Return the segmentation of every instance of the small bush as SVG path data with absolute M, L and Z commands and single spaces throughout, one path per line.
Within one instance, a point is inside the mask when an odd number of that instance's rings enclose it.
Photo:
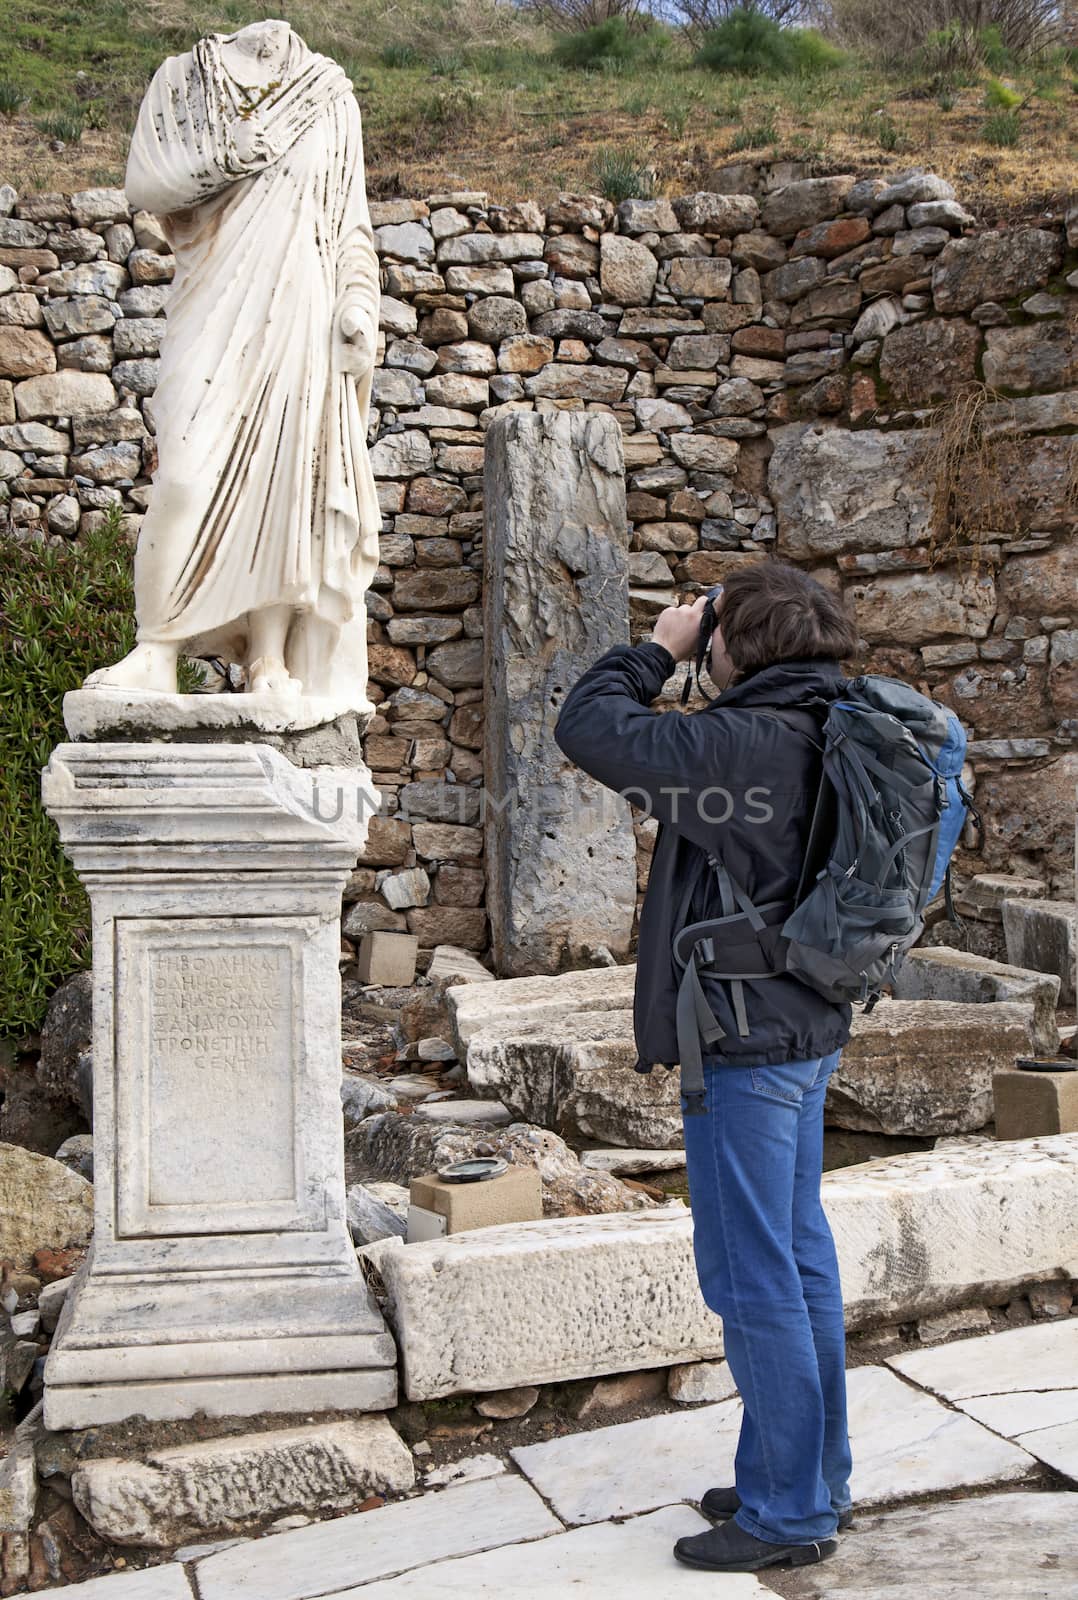
M 401 42 L 402 43 L 392 43 L 383 48 L 379 58 L 383 66 L 392 69 L 404 68 L 416 65 L 420 59 L 419 52 L 413 44 Z
M 593 165 L 593 182 L 597 191 L 615 204 L 627 199 L 645 199 L 652 196 L 654 185 L 654 169 L 643 154 L 630 148 L 604 147 L 598 154 Z
M 732 152 L 764 148 L 778 142 L 778 133 L 773 114 L 766 120 L 741 130 L 735 135 L 730 147 Z
M 988 143 L 1001 148 L 1014 148 L 1021 142 L 1021 126 L 1017 112 L 1012 109 L 998 111 L 986 119 L 982 126 L 982 138 Z
M 1021 104 L 1022 96 L 1020 92 L 996 78 L 992 78 L 986 83 L 984 100 L 987 108 L 994 109 L 1011 110 Z
M 0 114 L 14 116 L 21 110 L 25 103 L 26 97 L 23 89 L 9 80 L 0 80 Z
M 578 70 L 611 72 L 630 67 L 656 64 L 667 55 L 670 45 L 669 36 L 664 30 L 651 23 L 632 28 L 623 16 L 614 16 L 595 26 L 578 33 L 566 34 L 556 41 L 553 52 L 555 60 L 562 66 Z
M 81 110 L 66 112 L 53 112 L 37 120 L 36 127 L 48 138 L 58 140 L 66 144 L 78 144 L 85 129 L 85 119 Z
M 843 60 L 842 52 L 813 30 L 780 27 L 773 19 L 757 11 L 739 7 L 704 35 L 696 59 L 698 64 L 717 72 L 752 76 L 800 73 L 809 74 L 831 69 Z

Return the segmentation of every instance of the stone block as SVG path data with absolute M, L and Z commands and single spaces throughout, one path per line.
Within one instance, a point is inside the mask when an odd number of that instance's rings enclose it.
M 19 421 L 30 421 L 46 417 L 69 417 L 76 414 L 112 411 L 117 404 L 117 395 L 111 379 L 106 375 L 68 370 L 27 379 L 15 386 L 15 403 Z
M 956 909 L 961 916 L 1002 924 L 1002 904 L 1005 899 L 1039 900 L 1044 898 L 1046 884 L 1042 878 L 1026 878 L 1011 874 L 977 874 L 969 880 L 956 898 Z
M 541 1174 L 534 1167 L 514 1166 L 496 1177 L 478 1182 L 460 1183 L 446 1182 L 433 1173 L 412 1178 L 409 1192 L 411 1204 L 445 1219 L 445 1231 L 447 1235 L 479 1228 L 538 1220 L 543 1214 Z
M 597 653 L 627 638 L 627 536 L 621 431 L 614 419 L 603 415 L 517 412 L 495 420 L 488 432 L 484 485 L 485 531 L 484 635 L 490 691 L 486 712 L 487 786 L 495 805 L 487 824 L 488 905 L 495 965 L 500 971 L 554 971 L 595 942 L 626 952 L 635 908 L 635 850 L 628 804 L 569 766 L 555 739 L 556 710 L 568 688 Z
M 403 1354 L 407 1392 L 414 1400 L 710 1359 L 722 1354 L 721 1324 L 700 1298 L 693 1257 L 691 1215 L 677 1207 L 629 1215 L 562 1219 L 480 1230 L 407 1247 L 388 1239 L 363 1251 L 377 1266 L 389 1290 L 392 1322 Z M 991 1141 L 887 1158 L 823 1175 L 823 1201 L 836 1239 L 849 1329 L 914 1319 L 982 1300 L 1006 1299 L 1011 1288 L 1071 1274 L 1078 1256 L 1078 1134 L 1003 1144 Z M 523 1304 L 532 1308 L 526 1323 L 511 1312 Z
M 1031 1053 L 1034 1004 L 1014 1001 L 967 1004 L 937 1000 L 882 1000 L 870 1014 L 855 1013 L 851 1038 L 829 1083 L 824 1118 L 832 1126 L 892 1134 L 926 1135 L 973 1132 L 985 1126 L 992 1117 L 992 1073 L 1012 1066 L 1016 1057 Z
M 418 940 L 414 933 L 375 931 L 362 935 L 357 956 L 357 976 L 360 982 L 375 985 L 396 986 L 408 986 L 414 981 L 418 951 Z
M 893 998 L 904 1001 L 935 1000 L 970 1004 L 1000 1001 L 1030 1002 L 1033 1007 L 1033 1047 L 1037 1052 L 1051 1054 L 1059 1047 L 1059 1037 L 1055 1016 L 1060 983 L 1054 975 L 1034 972 L 955 949 L 938 947 L 911 950 L 900 968 Z
M 9 1259 L 18 1267 L 29 1266 L 35 1251 L 41 1248 L 61 1249 L 85 1246 L 93 1230 L 93 1190 L 91 1185 L 56 1159 L 10 1144 L 0 1143 L 0 1259 Z
M 1025 1139 L 1055 1134 L 1078 1134 L 1078 1069 L 1057 1071 L 999 1071 L 993 1077 L 993 1088 L 996 1138 L 1005 1141 Z
M 297 1512 L 349 1508 L 370 1495 L 403 1492 L 413 1487 L 415 1475 L 411 1453 L 384 1417 L 371 1417 L 223 1438 L 149 1451 L 143 1460 L 103 1457 L 78 1465 L 72 1477 L 72 1496 L 80 1512 L 101 1537 L 112 1543 L 160 1549 L 250 1531 L 276 1517 Z
M 1004 900 L 1002 904 L 1003 925 L 1008 960 L 1011 964 L 1033 971 L 1056 974 L 1060 979 L 1059 1003 L 1068 1007 L 1075 1002 L 1077 914 L 1073 902 L 1045 900 Z
M 1057 232 L 1030 226 L 950 240 L 932 266 L 932 290 L 936 310 L 945 316 L 970 310 L 984 301 L 1004 301 L 1044 285 L 1061 264 L 1063 253 L 1062 238 Z

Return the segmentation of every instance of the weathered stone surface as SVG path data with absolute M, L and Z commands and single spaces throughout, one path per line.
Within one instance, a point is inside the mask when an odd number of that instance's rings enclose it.
M 677 232 L 678 220 L 670 201 L 664 198 L 648 199 L 628 199 L 619 204 L 617 214 L 622 233 L 633 235 L 652 232 L 663 234 Z
M 485 1229 L 406 1247 L 387 1240 L 366 1250 L 390 1288 L 392 1320 L 402 1347 L 408 1395 L 413 1399 L 674 1364 L 721 1355 L 721 1324 L 701 1300 L 692 1255 L 692 1220 L 688 1212 L 665 1208 L 634 1216 L 556 1219 L 520 1226 Z M 1078 1136 L 1056 1136 L 1007 1145 L 987 1141 L 941 1151 L 885 1158 L 823 1175 L 824 1202 L 837 1243 L 849 1328 L 906 1320 L 989 1298 L 1006 1298 L 1009 1288 L 1070 1275 L 1078 1248 Z M 533 1308 L 526 1325 L 509 1312 L 523 1303 Z
M 568 767 L 553 740 L 554 708 L 585 662 L 626 635 L 627 599 L 626 524 L 620 432 L 613 420 L 600 416 L 516 414 L 495 421 L 488 434 L 484 492 L 486 520 L 485 636 L 491 697 L 487 710 L 488 785 L 499 805 L 487 829 L 488 894 L 495 964 L 503 971 L 556 970 L 569 955 L 600 941 L 616 952 L 627 949 L 635 899 L 635 847 L 627 804 L 603 798 L 599 786 Z M 604 813 L 597 830 L 587 822 L 595 807 Z
M 623 306 L 645 305 L 650 302 L 658 271 L 658 263 L 652 251 L 642 244 L 622 235 L 603 233 L 600 246 L 600 284 L 604 298 Z
M 0 1259 L 10 1259 L 19 1268 L 27 1265 L 38 1248 L 62 1249 L 88 1243 L 93 1229 L 93 1189 L 86 1181 L 52 1158 L 8 1144 L 0 1144 Z
M 1033 1006 L 1033 1047 L 1038 1053 L 1054 1054 L 1060 1045 L 1055 1015 L 1060 986 L 1058 977 L 995 961 L 957 949 L 939 947 L 911 950 L 902 965 L 894 989 L 894 999 L 905 1001 L 947 1001 L 964 1005 L 1012 1001 Z
M 525 392 L 529 397 L 574 398 L 615 403 L 622 398 L 628 379 L 628 373 L 619 367 L 568 362 L 550 363 L 533 375 L 525 378 Z
M 984 362 L 985 382 L 997 389 L 1021 390 L 1054 388 L 1062 389 L 1078 381 L 1078 341 L 1073 328 L 1063 324 L 1040 326 L 1034 324 L 1019 327 L 991 328 L 987 329 Z
M 794 1600 L 861 1600 L 886 1595 L 889 1600 L 968 1600 L 972 1572 L 980 1600 L 1028 1600 L 1040 1590 L 1049 1596 L 1055 1588 L 1060 1600 L 1078 1584 L 1078 1556 L 1069 1537 L 1078 1508 L 1074 1492 L 1024 1492 L 983 1495 L 857 1516 L 857 1537 L 840 1540 L 838 1552 L 828 1560 L 826 1581 L 799 1575 L 785 1592 Z
M 103 374 L 63 371 L 28 379 L 15 386 L 15 401 L 18 418 L 23 421 L 49 417 L 69 417 L 75 414 L 111 411 L 117 404 L 117 395 L 111 379 Z
M 930 573 L 903 573 L 883 575 L 848 587 L 845 593 L 862 636 L 870 642 L 886 644 L 919 644 L 931 638 L 953 635 L 982 639 L 988 634 L 996 607 L 994 582 L 989 575 L 938 571 Z
M 680 1404 L 712 1403 L 733 1397 L 738 1391 L 727 1362 L 723 1361 L 699 1361 L 671 1367 L 668 1376 L 668 1393 L 670 1398 Z
M 0 376 L 18 380 L 56 371 L 56 355 L 51 341 L 36 328 L 13 325 L 0 326 Z
M 671 258 L 667 275 L 667 286 L 672 294 L 685 298 L 720 299 L 726 295 L 732 278 L 732 265 L 728 257 L 695 257 L 687 256 Z M 621 331 L 624 335 L 632 330 L 631 323 L 628 327 L 623 324 Z
M 1002 906 L 1003 923 L 1008 959 L 1012 964 L 1038 972 L 1056 974 L 1060 980 L 1059 1000 L 1061 1005 L 1073 1005 L 1075 1000 L 1076 955 L 1078 951 L 1078 915 L 1071 901 L 1029 900 L 1005 901 Z
M 1033 1049 L 1033 1003 L 1012 1001 L 970 1005 L 940 1000 L 883 1000 L 871 1013 L 855 1015 L 852 1035 L 828 1087 L 824 1119 L 833 1126 L 892 1134 L 926 1135 L 975 1132 L 992 1119 L 992 1075 L 997 1070 L 1012 1069 L 1016 1058 Z
M 505 262 L 530 258 L 543 258 L 544 240 L 541 235 L 533 233 L 472 233 L 449 238 L 438 242 L 437 257 L 440 266 L 462 265 L 467 266 L 496 262 Z
M 759 203 L 751 195 L 705 192 L 697 192 L 674 200 L 673 210 L 682 229 L 686 232 L 707 235 L 730 236 L 752 229 L 756 224 L 759 214 Z
M 765 229 L 781 238 L 791 238 L 802 229 L 835 216 L 841 209 L 855 181 L 854 175 L 839 175 L 796 182 L 774 190 L 765 200 L 762 211 L 762 224 Z
M 148 1452 L 145 1461 L 103 1458 L 83 1463 L 72 1475 L 72 1492 L 79 1511 L 104 1539 L 125 1545 L 167 1549 L 191 1540 L 219 1537 L 257 1527 L 274 1517 L 315 1507 L 344 1509 L 373 1494 L 411 1489 L 415 1476 L 411 1453 L 384 1417 L 364 1417 L 342 1422 L 217 1439 Z
M 577 971 L 554 977 L 524 977 L 482 986 L 452 987 L 445 992 L 462 1058 L 471 1040 L 480 1033 L 505 1036 L 522 1023 L 566 1022 L 576 1013 L 587 1011 L 631 1012 L 635 982 L 634 964 Z
M 92 1078 L 88 1055 L 92 1038 L 92 974 L 85 970 L 75 974 L 60 985 L 51 998 L 42 1028 L 40 1057 L 36 1071 L 37 1081 L 47 1096 L 79 1107 L 88 1122 L 92 1117 Z
M 468 1083 L 478 1092 L 497 1094 L 518 1115 L 557 1129 L 564 1137 L 662 1149 L 683 1147 L 677 1074 L 659 1068 L 647 1074 L 633 1071 L 637 1056 L 629 1011 L 577 1011 L 563 1020 L 517 1021 L 504 1028 L 473 1034 L 467 1049 Z
M 880 361 L 880 375 L 896 398 L 910 400 L 918 404 L 945 398 L 973 379 L 981 336 L 976 328 L 958 318 L 932 318 L 896 328 L 884 338 Z
M 925 434 L 914 429 L 883 432 L 870 429 L 849 430 L 818 423 L 793 423 L 773 430 L 774 448 L 768 468 L 768 489 L 777 511 L 779 552 L 795 559 L 838 554 L 848 550 L 869 551 L 906 547 L 923 542 L 929 533 L 929 495 L 919 465 L 925 446 Z
M 987 300 L 1002 301 L 1044 285 L 1062 262 L 1062 244 L 1059 235 L 1045 229 L 1031 227 L 950 240 L 932 267 L 932 292 L 936 310 L 945 315 L 966 311 Z
M 389 1183 L 371 1184 L 352 1184 L 346 1192 L 346 1214 L 350 1233 L 357 1246 L 372 1243 L 379 1239 L 393 1236 L 404 1238 L 407 1232 L 408 1191 L 404 1186 Z

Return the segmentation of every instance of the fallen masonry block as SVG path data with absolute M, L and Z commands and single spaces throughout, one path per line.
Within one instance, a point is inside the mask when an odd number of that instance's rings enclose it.
M 372 1494 L 411 1489 L 416 1478 L 411 1453 L 384 1417 L 368 1416 L 351 1420 L 211 1440 L 150 1451 L 144 1460 L 101 1458 L 78 1465 L 71 1480 L 75 1506 L 102 1538 L 124 1545 L 165 1548 L 254 1529 L 286 1513 L 348 1508 Z
M 884 1000 L 869 1014 L 855 1012 L 851 1038 L 829 1083 L 825 1112 L 826 1123 L 840 1128 L 917 1136 L 975 1132 L 990 1122 L 993 1114 L 992 1084 L 994 1072 L 1013 1068 L 1015 1059 L 1031 1052 L 1034 1027 L 1034 1003 L 1002 1002 L 963 1004 L 940 1000 Z
M 1037 971 L 1056 974 L 1061 978 L 1059 1004 L 1066 1006 L 1075 1004 L 1075 984 L 1078 917 L 1074 904 L 1067 901 L 1037 900 L 1004 900 L 1002 907 L 1004 932 L 1008 961 L 1014 965 Z
M 460 1056 L 463 1060 L 469 1042 L 475 1033 L 504 1030 L 522 1023 L 552 1020 L 599 1007 L 609 1011 L 632 1011 L 636 964 L 619 966 L 595 968 L 549 977 L 544 976 L 497 980 L 489 985 L 455 985 L 445 992 L 455 1029 Z
M 689 1212 L 673 1208 L 640 1213 L 554 1220 L 473 1231 L 411 1246 L 385 1239 L 361 1252 L 376 1266 L 389 1292 L 389 1314 L 403 1357 L 406 1393 L 417 1400 L 711 1359 L 722 1354 L 721 1322 L 703 1304 L 696 1277 Z M 988 1141 L 884 1159 L 824 1175 L 823 1195 L 838 1250 L 849 1329 L 910 1320 L 977 1301 L 1004 1300 L 1020 1285 L 1073 1276 L 1078 1268 L 1078 1134 L 1004 1144 Z
M 418 949 L 418 937 L 414 934 L 383 931 L 375 931 L 362 935 L 356 964 L 358 981 L 365 984 L 392 986 L 407 986 L 414 982 Z
M 1059 1071 L 1014 1071 L 997 1073 L 994 1080 L 995 1128 L 999 1140 L 1015 1140 L 1044 1135 L 1078 1133 L 1078 1070 Z
M 977 874 L 968 882 L 956 899 L 956 910 L 960 916 L 1000 923 L 1002 916 L 1002 904 L 1005 899 L 1026 900 L 1038 900 L 1043 898 L 1046 887 L 1045 880 L 1020 877 L 1008 874 Z
M 937 1000 L 968 1004 L 1014 1001 L 1032 1003 L 1034 1010 L 1033 1048 L 1040 1053 L 1052 1054 L 1059 1048 L 1059 1035 L 1055 1017 L 1061 980 L 1054 974 L 1032 971 L 948 947 L 933 947 L 910 950 L 900 969 L 894 992 L 895 1000 Z

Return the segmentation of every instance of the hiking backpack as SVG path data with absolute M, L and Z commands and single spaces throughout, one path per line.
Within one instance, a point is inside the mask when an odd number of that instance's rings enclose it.
M 715 853 L 707 858 L 717 877 L 723 916 L 683 927 L 673 940 L 673 960 L 682 969 L 676 1017 L 685 1112 L 704 1111 L 702 1045 L 716 1046 L 725 1033 L 713 1015 L 700 982 L 701 973 L 727 982 L 739 1036 L 748 1037 L 743 981 L 791 974 L 830 1001 L 862 1003 L 870 1011 L 923 931 L 925 907 L 945 883 L 948 915 L 953 917 L 948 864 L 969 812 L 980 822 L 960 778 L 966 747 L 965 732 L 954 713 L 898 680 L 873 674 L 848 680 L 836 700 L 813 699 L 796 708 L 752 708 L 811 738 L 822 752 L 822 776 L 792 912 L 789 899 L 755 906 Z

